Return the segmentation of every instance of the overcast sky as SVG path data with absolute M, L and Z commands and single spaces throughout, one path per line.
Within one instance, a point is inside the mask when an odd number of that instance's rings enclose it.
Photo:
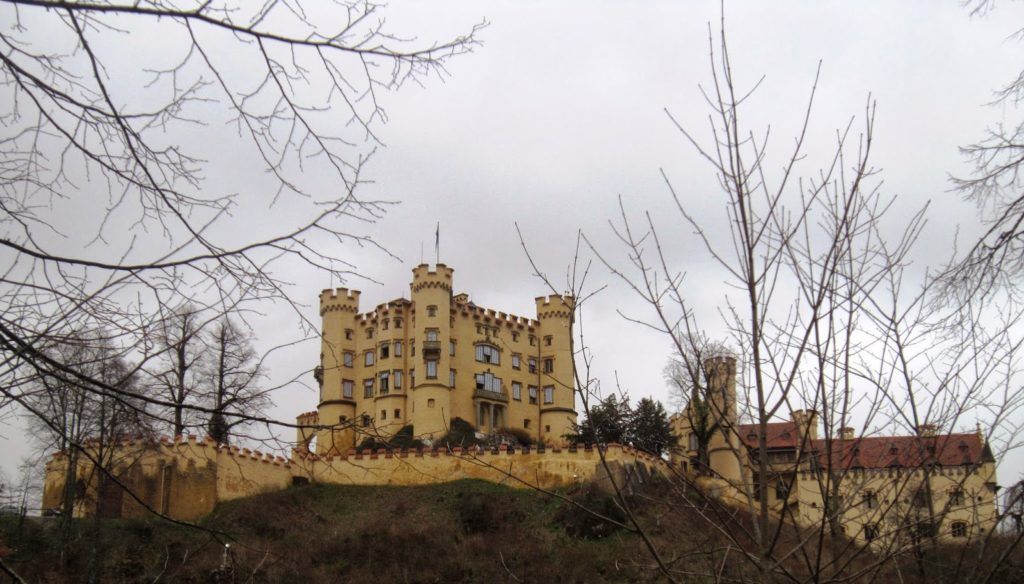
M 700 137 L 707 137 L 708 110 L 697 85 L 709 83 L 708 27 L 718 28 L 718 2 L 392 2 L 386 12 L 392 31 L 426 41 L 451 37 L 486 19 L 481 48 L 450 63 L 447 78 L 434 78 L 379 97 L 390 118 L 377 132 L 384 143 L 366 170 L 374 181 L 360 196 L 401 201 L 368 231 L 400 261 L 368 248 L 345 251 L 374 282 L 352 279 L 346 285 L 363 290 L 362 310 L 407 293 L 411 267 L 432 260 L 435 224 L 440 223 L 440 260 L 455 268 L 455 291 L 469 293 L 478 305 L 532 317 L 535 297 L 549 292 L 533 274 L 516 234 L 516 222 L 540 267 L 559 283 L 572 260 L 578 229 L 618 263 L 626 257 L 607 224 L 618 215 L 619 196 L 632 217 L 650 211 L 671 245 L 669 256 L 686 278 L 695 305 L 709 316 L 701 323 L 715 334 L 723 276 L 684 232 L 660 173 L 664 171 L 687 204 L 709 217 L 721 216 L 722 200 L 713 172 L 669 121 L 666 110 Z M 812 117 L 809 156 L 800 173 L 814 175 L 817 157 L 833 143 L 836 129 L 863 115 L 869 96 L 878 103 L 873 159 L 884 193 L 898 196 L 897 212 L 906 213 L 933 202 L 915 269 L 936 265 L 951 253 L 956 232 L 966 241 L 977 232 L 974 210 L 949 192 L 948 175 L 965 171 L 956 148 L 980 138 L 986 126 L 1021 114 L 985 104 L 1024 67 L 1022 43 L 1009 37 L 1024 24 L 1024 2 L 1004 2 L 988 17 L 972 18 L 959 1 L 928 2 L 729 2 L 725 12 L 733 67 L 741 87 L 765 78 L 744 116 L 748 129 L 760 133 L 771 125 L 772 169 L 781 165 L 795 134 L 820 60 L 821 78 Z M 585 316 L 586 340 L 596 358 L 596 373 L 607 389 L 618 383 L 634 400 L 647 396 L 667 400 L 662 370 L 670 354 L 669 341 L 624 320 L 616 310 L 640 317 L 651 316 L 637 298 L 595 264 L 590 288 L 608 287 L 592 301 Z M 317 405 L 312 376 L 305 376 L 306 387 L 296 384 L 275 396 L 275 414 L 286 420 Z M 316 342 L 284 353 L 270 365 L 277 379 L 284 380 L 317 363 Z M 318 290 L 339 284 L 322 275 L 296 271 L 294 293 L 309 302 L 308 316 L 315 320 Z M 294 328 L 292 312 L 270 309 L 254 325 L 263 338 Z M 1001 467 L 1001 483 L 1010 484 L 1024 467 L 1016 455 Z M 16 435 L 7 432 L 7 473 L 12 474 L 11 453 L 21 451 Z

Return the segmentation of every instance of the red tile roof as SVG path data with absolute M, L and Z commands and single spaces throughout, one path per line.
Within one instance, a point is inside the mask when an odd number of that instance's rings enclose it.
M 944 466 L 972 465 L 984 462 L 994 462 L 994 458 L 988 446 L 977 433 L 926 436 L 895 436 L 863 437 L 850 440 L 832 440 L 831 457 L 828 452 L 828 443 L 824 440 L 814 440 L 812 447 L 818 454 L 819 463 L 823 466 L 836 466 L 842 468 L 867 468 L 874 469 L 894 467 L 913 467 L 937 464 Z
M 795 422 L 783 422 L 779 423 L 766 423 L 767 448 L 796 448 L 800 439 L 799 433 Z M 758 424 L 740 424 L 739 429 L 740 438 L 748 448 L 758 447 Z

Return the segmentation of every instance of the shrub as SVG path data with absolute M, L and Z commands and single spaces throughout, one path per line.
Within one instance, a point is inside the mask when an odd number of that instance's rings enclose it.
M 534 444 L 534 440 L 530 433 L 523 429 L 519 428 L 505 428 L 500 431 L 505 436 L 518 445 L 523 446 L 531 446 Z
M 451 424 L 447 433 L 439 439 L 435 440 L 435 444 L 450 447 L 460 446 L 463 447 L 475 446 L 484 442 L 476 438 L 476 431 L 474 427 L 462 418 L 456 417 L 451 420 Z

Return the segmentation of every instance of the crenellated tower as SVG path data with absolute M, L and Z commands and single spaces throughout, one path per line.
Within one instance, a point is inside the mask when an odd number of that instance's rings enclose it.
M 346 354 L 351 361 L 356 350 L 355 340 L 351 328 L 353 320 L 359 309 L 359 291 L 345 288 L 323 290 L 320 295 L 320 314 L 322 318 L 322 337 L 320 365 L 316 371 L 320 389 L 320 398 L 318 408 L 318 424 L 337 427 L 317 431 L 317 454 L 335 454 L 345 452 L 354 441 L 354 432 L 350 427 L 356 415 L 356 403 L 351 394 L 345 396 L 343 385 Z
M 450 359 L 449 348 L 453 323 L 451 311 L 454 269 L 438 262 L 433 270 L 426 263 L 413 268 L 413 280 L 410 285 L 414 314 L 410 337 L 418 352 L 413 357 L 411 366 L 415 371 L 415 382 L 411 391 L 412 416 L 416 435 L 425 438 L 439 437 L 447 433 L 452 415 L 452 401 L 449 380 Z
M 575 374 L 572 350 L 572 322 L 575 303 L 574 297 L 567 295 L 551 295 L 536 298 L 536 312 L 539 325 L 537 331 L 537 352 L 540 386 L 540 427 L 541 439 L 554 444 L 563 443 L 565 436 L 573 431 L 577 416 L 575 409 Z

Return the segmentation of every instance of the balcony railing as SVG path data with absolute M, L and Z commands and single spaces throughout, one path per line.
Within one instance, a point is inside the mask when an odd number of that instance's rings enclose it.
M 495 401 L 508 402 L 509 398 L 506 392 L 503 390 L 499 392 L 483 389 L 476 389 L 474 392 L 474 398 L 479 398 L 493 400 Z
M 441 341 L 433 341 L 427 340 L 423 342 L 422 352 L 424 359 L 439 358 L 441 351 Z

